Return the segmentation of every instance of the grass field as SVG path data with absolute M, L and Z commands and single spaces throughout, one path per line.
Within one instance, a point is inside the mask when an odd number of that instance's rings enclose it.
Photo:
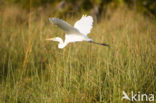
M 3 9 L 0 13 L 0 103 L 97 103 L 128 103 L 129 101 L 125 100 L 121 100 L 123 91 L 125 91 L 129 96 L 131 91 L 149 94 L 156 94 L 156 27 L 156 20 L 145 17 L 142 15 L 136 14 L 132 11 L 127 9 L 118 9 L 110 13 L 108 12 L 99 23 L 95 23 L 91 33 L 90 32 L 89 37 L 93 38 L 95 41 L 108 43 L 111 47 L 109 48 L 84 42 L 70 44 L 62 50 L 57 48 L 57 42 L 50 42 L 45 40 L 45 38 L 59 36 L 64 38 L 64 32 L 58 28 L 49 23 L 48 17 L 53 15 L 43 11 L 35 11 L 28 15 L 27 13 L 15 7 Z M 75 21 L 81 18 L 82 15 L 74 16 L 73 15 L 62 18 L 73 25 Z

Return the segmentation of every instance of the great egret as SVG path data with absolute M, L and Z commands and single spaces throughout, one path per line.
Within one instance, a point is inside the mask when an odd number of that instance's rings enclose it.
M 61 49 L 65 47 L 68 43 L 75 42 L 86 41 L 88 42 L 97 44 L 105 46 L 110 46 L 107 44 L 103 43 L 99 43 L 95 42 L 91 39 L 87 37 L 87 34 L 89 34 L 92 28 L 93 23 L 93 19 L 92 16 L 89 16 L 83 15 L 80 20 L 77 21 L 74 25 L 74 27 L 71 26 L 71 25 L 64 21 L 60 19 L 56 18 L 49 18 L 50 23 L 51 23 L 57 26 L 63 30 L 64 30 L 66 34 L 65 35 L 65 39 L 64 43 L 63 41 L 60 37 L 50 38 L 45 40 L 50 40 L 59 42 L 58 47 L 59 48 Z

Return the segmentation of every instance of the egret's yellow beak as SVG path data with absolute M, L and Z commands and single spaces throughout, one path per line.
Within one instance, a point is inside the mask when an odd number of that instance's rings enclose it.
M 57 39 L 53 38 L 49 38 L 45 40 L 54 41 Z
M 55 38 L 49 38 L 45 40 L 52 41 L 63 42 L 61 38 L 57 37 L 53 37 Z

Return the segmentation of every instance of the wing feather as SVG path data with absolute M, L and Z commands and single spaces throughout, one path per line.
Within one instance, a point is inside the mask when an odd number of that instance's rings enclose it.
M 74 27 L 78 29 L 80 33 L 83 33 L 85 35 L 89 34 L 92 28 L 93 23 L 93 19 L 92 16 L 89 16 L 83 15 L 80 20 L 75 23 L 74 26 Z
M 80 32 L 75 28 L 71 26 L 71 25 L 64 21 L 60 19 L 56 18 L 49 18 L 50 23 L 51 23 L 57 26 L 63 30 L 68 34 L 74 34 L 72 33 L 76 34 L 80 34 Z

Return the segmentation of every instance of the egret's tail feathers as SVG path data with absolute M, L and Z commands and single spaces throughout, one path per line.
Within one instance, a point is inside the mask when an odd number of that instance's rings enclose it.
M 92 41 L 88 41 L 91 43 L 92 43 L 104 46 L 110 47 L 108 44 L 104 43 L 99 43 Z

